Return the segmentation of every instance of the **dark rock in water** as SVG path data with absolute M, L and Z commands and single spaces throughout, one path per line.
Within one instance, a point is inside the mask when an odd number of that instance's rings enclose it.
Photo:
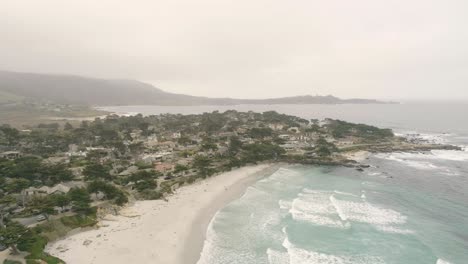
M 362 172 L 365 170 L 363 168 L 359 167 L 355 169 L 358 171 Z

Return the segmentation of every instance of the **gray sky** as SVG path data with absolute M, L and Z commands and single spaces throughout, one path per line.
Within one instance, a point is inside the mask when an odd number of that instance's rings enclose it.
M 331 94 L 346 98 L 355 97 L 389 99 L 468 99 L 468 0 L 272 0 L 106 0 L 0 0 L 0 70 L 74 74 L 107 78 L 129 78 L 150 82 L 167 91 L 203 96 L 257 98 L 312 94 Z

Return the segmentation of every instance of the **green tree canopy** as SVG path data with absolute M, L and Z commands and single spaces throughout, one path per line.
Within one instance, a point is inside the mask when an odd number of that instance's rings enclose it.
M 92 163 L 88 165 L 87 165 L 83 171 L 83 175 L 85 176 L 87 180 L 96 180 L 100 179 L 105 180 L 109 180 L 112 178 L 109 172 L 109 169 L 103 165 L 98 163 Z
M 18 254 L 17 245 L 22 242 L 25 236 L 28 232 L 30 232 L 27 228 L 20 224 L 16 222 L 10 222 L 10 223 L 5 226 L 7 227 L 0 227 L 0 243 L 6 246 L 11 248 L 14 254 Z

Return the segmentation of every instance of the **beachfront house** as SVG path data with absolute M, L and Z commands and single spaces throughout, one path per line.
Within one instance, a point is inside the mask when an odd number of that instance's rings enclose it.
M 0 158 L 2 158 L 12 160 L 22 157 L 22 154 L 20 152 L 16 151 L 8 151 L 6 152 L 0 153 Z
M 159 162 L 160 163 L 156 163 L 154 167 L 155 170 L 163 173 L 174 170 L 175 165 L 173 163 Z
M 26 197 L 31 196 L 43 196 L 55 194 L 65 194 L 69 192 L 72 188 L 80 188 L 85 187 L 85 186 L 84 182 L 68 182 L 66 183 L 61 183 L 56 185 L 52 187 L 44 186 L 38 188 L 34 187 L 30 187 L 24 190 L 23 190 L 22 194 L 26 196 Z

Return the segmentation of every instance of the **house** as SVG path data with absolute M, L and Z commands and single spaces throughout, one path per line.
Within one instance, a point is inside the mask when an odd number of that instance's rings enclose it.
M 220 138 L 227 137 L 227 138 L 235 136 L 237 136 L 237 133 L 235 132 L 226 131 L 224 132 L 220 132 L 216 135 Z
M 44 160 L 44 163 L 51 164 L 52 164 L 69 163 L 70 161 L 68 157 L 64 156 L 58 156 L 54 157 L 50 157 Z
M 244 137 L 240 139 L 241 142 L 245 144 L 254 144 L 255 142 L 255 140 L 249 137 Z
M 140 139 L 142 132 L 142 130 L 138 129 L 133 130 L 130 134 L 130 137 L 134 140 L 132 141 L 136 141 Z
M 297 127 L 291 127 L 287 129 L 289 130 L 287 131 L 294 133 L 299 133 L 300 131 L 301 130 Z
M 148 136 L 144 144 L 149 147 L 152 147 L 158 145 L 158 138 L 156 134 L 151 134 L 153 135 Z
M 23 190 L 22 194 L 26 196 L 32 196 L 37 195 L 42 196 L 56 194 L 65 194 L 69 192 L 72 188 L 80 188 L 85 187 L 85 183 L 83 182 L 68 182 L 66 183 L 61 183 L 56 185 L 52 187 L 45 186 L 39 187 L 41 188 L 30 187 L 24 190 Z
M 164 173 L 170 171 L 174 169 L 175 165 L 171 163 L 167 163 L 159 162 L 161 163 L 156 163 L 154 168 L 155 168 L 156 171 L 159 171 Z
M 83 151 L 79 151 L 75 152 L 67 152 L 66 155 L 68 155 L 70 157 L 87 157 L 87 152 Z
M 240 134 L 245 134 L 246 133 L 248 129 L 243 127 L 238 127 L 236 130 L 237 133 Z
M 136 166 L 131 166 L 129 167 L 125 170 L 120 173 L 119 172 L 119 176 L 127 176 L 132 174 L 138 171 L 140 169 Z
M 172 139 L 177 139 L 181 138 L 181 133 L 179 132 L 174 132 L 172 135 Z
M 172 141 L 163 141 L 165 142 L 161 142 L 158 144 L 158 148 L 165 152 L 172 152 L 176 146 L 176 143 Z
M 291 151 L 295 150 L 297 146 L 295 145 L 297 144 L 291 143 L 286 143 L 288 144 L 283 144 L 279 146 L 281 147 L 287 151 Z
M 274 124 L 270 124 L 267 126 L 273 130 L 278 131 L 283 130 L 284 126 L 283 124 L 277 123 L 272 123 Z
M 185 166 L 189 166 L 193 161 L 193 158 L 189 157 L 190 158 L 184 158 L 177 160 L 177 164 Z
M 69 150 L 66 154 L 70 157 L 85 157 L 87 156 L 87 152 L 79 150 L 79 146 L 75 144 L 70 144 L 69 146 Z
M 0 154 L 0 158 L 4 158 L 7 159 L 12 160 L 22 157 L 22 154 L 20 152 L 16 151 L 9 151 L 1 153 Z
M 224 155 L 228 153 L 229 149 L 228 147 L 224 146 L 218 146 L 217 154 L 218 152 L 220 155 Z
M 199 144 L 204 140 L 199 136 L 194 136 L 190 137 L 190 139 L 192 142 L 192 144 Z
M 352 137 L 347 137 L 343 139 L 339 139 L 336 143 L 336 144 L 338 147 L 349 146 L 355 144 L 355 139 Z

